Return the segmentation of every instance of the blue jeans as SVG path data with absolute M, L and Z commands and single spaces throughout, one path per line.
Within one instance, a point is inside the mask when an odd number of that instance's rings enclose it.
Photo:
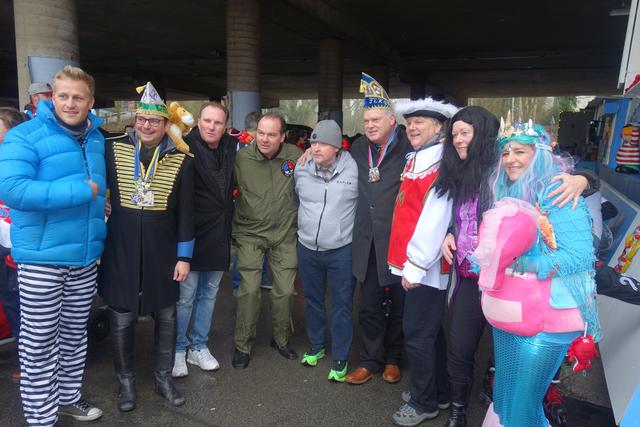
M 349 350 L 352 341 L 353 329 L 352 311 L 353 305 L 353 296 L 355 284 L 352 274 L 352 249 L 350 244 L 338 249 L 323 251 L 310 250 L 298 242 L 297 248 L 298 256 L 298 270 L 302 280 L 306 307 L 306 317 L 307 333 L 311 346 L 316 348 L 325 346 L 325 335 L 326 319 L 325 302 L 326 284 L 329 283 L 332 301 L 332 319 L 331 323 L 332 345 L 332 359 L 337 360 L 348 360 Z
M 200 350 L 206 348 L 214 310 L 215 302 L 223 272 L 219 271 L 202 272 L 191 271 L 185 281 L 180 284 L 180 297 L 176 304 L 177 318 L 177 328 L 176 351 L 183 352 L 188 347 L 193 350 Z M 186 334 L 189 322 L 193 317 L 192 326 L 188 338 Z

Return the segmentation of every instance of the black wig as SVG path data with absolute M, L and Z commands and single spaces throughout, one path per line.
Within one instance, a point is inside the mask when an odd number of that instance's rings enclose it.
M 458 111 L 451 119 L 447 130 L 438 180 L 435 185 L 440 197 L 449 192 L 449 197 L 458 202 L 463 202 L 471 198 L 478 193 L 480 187 L 495 168 L 497 160 L 497 149 L 496 142 L 499 129 L 499 121 L 494 115 L 483 107 L 475 106 L 468 106 Z M 464 161 L 460 159 L 453 144 L 452 125 L 457 121 L 462 121 L 473 126 L 474 135 L 468 149 L 468 156 Z

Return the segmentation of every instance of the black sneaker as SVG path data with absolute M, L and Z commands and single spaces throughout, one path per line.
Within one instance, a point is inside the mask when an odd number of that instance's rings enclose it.
M 241 351 L 237 349 L 236 349 L 233 356 L 232 363 L 233 368 L 238 369 L 246 369 L 249 364 L 250 359 L 250 355 Z
M 103 411 L 82 398 L 76 402 L 69 405 L 63 405 L 59 406 L 58 413 L 60 415 L 73 417 L 76 421 L 92 421 L 98 419 L 103 415 Z
M 294 349 L 290 347 L 288 343 L 282 346 L 278 346 L 274 339 L 272 337 L 271 343 L 271 347 L 277 350 L 281 356 L 287 359 L 292 360 L 299 358 L 297 353 Z

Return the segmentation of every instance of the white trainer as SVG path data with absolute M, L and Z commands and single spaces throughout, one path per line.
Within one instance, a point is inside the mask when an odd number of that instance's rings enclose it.
M 186 352 L 182 351 L 183 352 L 175 352 L 175 358 L 174 365 L 172 371 L 172 377 L 176 378 L 188 376 L 188 370 L 185 359 Z
M 200 350 L 188 350 L 187 362 L 191 364 L 199 366 L 202 370 L 209 371 L 216 370 L 220 368 L 219 364 L 215 357 L 210 353 L 209 349 L 206 347 Z

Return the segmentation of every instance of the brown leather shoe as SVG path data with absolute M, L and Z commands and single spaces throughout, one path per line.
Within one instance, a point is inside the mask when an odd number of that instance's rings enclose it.
M 347 375 L 345 380 L 348 383 L 356 385 L 364 384 L 377 374 L 363 367 L 359 367 Z
M 383 380 L 389 383 L 397 383 L 401 378 L 401 374 L 400 370 L 398 366 L 393 364 L 386 364 L 383 373 Z

